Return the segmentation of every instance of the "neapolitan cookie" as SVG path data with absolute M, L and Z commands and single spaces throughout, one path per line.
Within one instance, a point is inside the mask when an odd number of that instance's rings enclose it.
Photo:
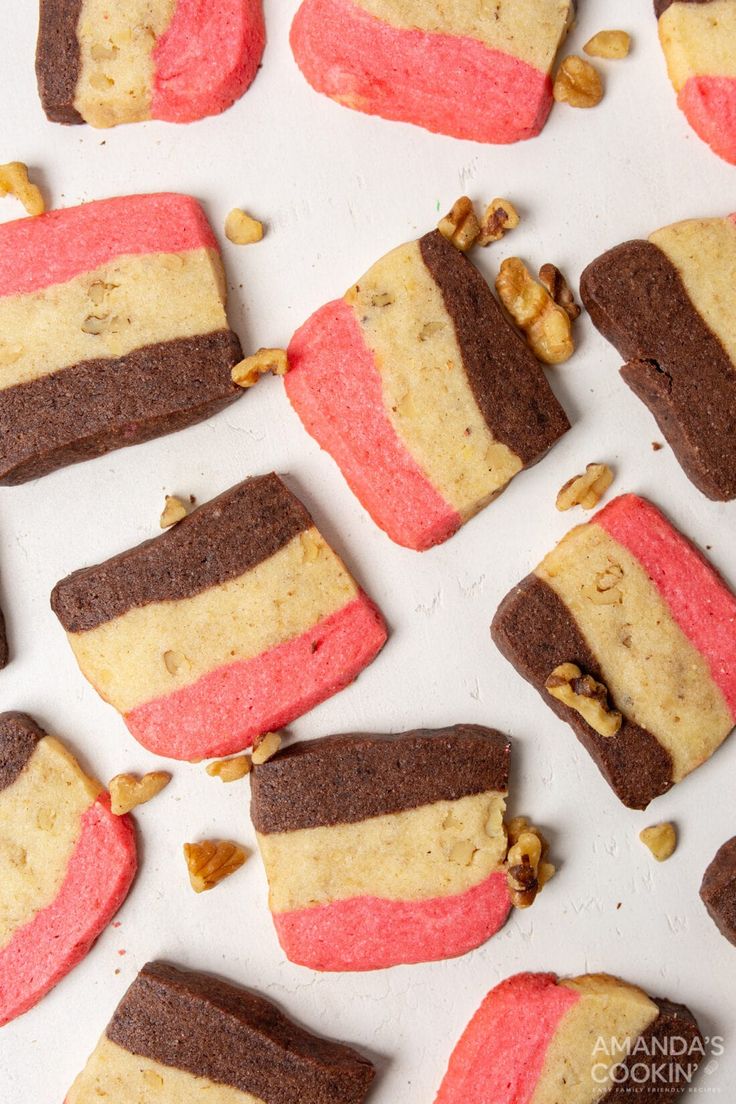
M 721 846 L 706 871 L 700 889 L 700 896 L 714 922 L 726 939 L 736 946 L 736 837 L 733 837 Z
M 286 392 L 309 433 L 335 458 L 350 486 L 378 525 L 396 542 L 419 551 L 445 540 L 494 498 L 520 470 L 538 461 L 569 428 L 568 420 L 549 387 L 540 364 L 504 316 L 499 305 L 477 268 L 436 230 L 387 254 L 344 297 L 319 309 L 294 336 L 288 350 L 289 370 L 285 378 Z
M 486 143 L 510 143 L 535 136 L 542 130 L 552 105 L 551 68 L 575 14 L 574 0 L 499 0 L 492 4 L 480 4 L 473 0 L 456 0 L 451 4 L 429 0 L 303 0 L 291 30 L 291 46 L 297 62 L 308 82 L 318 91 L 353 109 L 390 119 L 413 123 L 435 132 Z
M 231 370 L 243 354 L 237 337 L 228 327 L 225 311 L 226 285 L 216 240 L 197 201 L 174 193 L 112 198 L 0 225 L 0 483 L 15 485 L 65 465 L 183 428 L 214 414 L 243 393 L 231 380 Z
M 623 804 L 640 810 L 708 759 L 733 729 L 736 715 L 736 598 L 705 558 L 649 502 L 630 494 L 614 499 L 588 523 L 571 530 L 541 564 L 504 598 L 493 620 L 492 637 L 503 654 L 573 729 Z
M 131 819 L 111 814 L 109 796 L 98 782 L 86 775 L 66 748 L 55 738 L 47 735 L 29 716 L 19 713 L 0 713 L 0 1026 L 31 1008 L 85 956 L 89 949 L 123 903 L 135 874 L 137 864 L 135 839 Z
M 414 731 L 395 736 L 351 734 L 299 742 L 253 769 L 251 813 L 269 882 L 271 909 L 279 940 L 289 960 L 313 969 L 337 971 L 374 969 L 458 956 L 488 940 L 505 922 L 512 907 L 504 864 L 507 847 L 503 818 L 508 781 L 510 743 L 500 733 L 475 725 L 459 725 L 448 729 Z
M 588 266 L 581 279 L 581 296 L 596 326 L 627 360 L 620 372 L 626 382 L 649 407 L 688 477 L 707 497 L 718 500 L 736 499 L 736 448 L 732 434 L 736 419 L 736 214 L 725 218 L 693 219 L 663 228 L 646 240 L 632 240 L 608 251 Z
M 434 1104 L 619 1104 L 631 1096 L 643 1103 L 677 1099 L 690 1083 L 704 1054 L 704 1041 L 694 1016 L 685 1006 L 647 996 L 641 989 L 612 976 L 595 973 L 559 980 L 554 974 L 524 974 L 513 975 L 491 990 L 469 1024 L 454 1051 Z
M 63 625 L 82 672 L 102 696 L 120 712 L 133 735 L 149 750 L 178 759 L 198 760 L 240 751 L 264 732 L 280 728 L 350 683 L 382 648 L 387 632 L 379 611 L 359 588 L 315 527 L 310 515 L 275 474 L 248 479 L 200 507 L 161 536 L 98 565 L 77 571 L 54 587 L 51 606 Z
M 369 1060 L 343 1044 L 316 1037 L 289 1019 L 274 1005 L 257 994 L 211 976 L 177 968 L 161 962 L 151 962 L 144 967 L 123 998 L 105 1032 L 67 1096 L 65 1104 L 97 1104 L 101 1097 L 109 1104 L 159 1104 L 162 1100 L 188 1104 L 206 1100 L 210 1104 L 362 1104 L 376 1072 Z
M 107 0 L 40 0 L 40 17 L 35 70 L 43 109 L 50 120 L 66 124 L 87 123 L 99 128 L 149 119 L 185 123 L 224 111 L 247 90 L 256 75 L 266 42 L 261 0 Z
M 736 7 L 732 0 L 654 0 L 655 13 L 658 18 L 659 36 L 666 59 L 670 79 L 678 96 L 678 103 L 694 130 L 721 158 L 736 164 Z

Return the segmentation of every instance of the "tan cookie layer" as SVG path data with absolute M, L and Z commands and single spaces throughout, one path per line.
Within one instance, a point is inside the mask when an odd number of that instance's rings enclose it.
M 454 0 L 451 4 L 444 0 L 352 0 L 357 6 L 386 22 L 403 29 L 417 29 L 427 32 L 466 36 L 480 41 L 490 48 L 502 51 L 526 62 L 545 72 L 550 69 L 558 49 L 574 16 L 573 0 Z
M 494 791 L 450 801 L 441 801 L 410 810 L 371 818 L 355 823 L 257 836 L 269 882 L 271 911 L 278 913 L 366 895 L 395 900 L 419 900 L 462 893 L 486 879 L 506 858 L 506 833 L 503 823 L 506 796 Z
M 0 297 L 0 388 L 6 388 L 33 380 L 86 360 L 120 357 L 139 347 L 186 336 L 193 337 L 226 328 L 225 299 L 225 279 L 219 254 L 215 250 L 198 249 L 169 254 L 126 255 L 69 281 L 23 295 Z
M 732 362 L 736 364 L 736 225 L 730 218 L 713 218 L 684 221 L 664 228 L 651 235 L 649 240 L 663 252 L 678 270 L 688 295 L 697 311 L 721 343 Z M 734 52 L 736 56 L 736 4 L 734 4 Z M 688 7 L 698 7 L 691 3 Z
M 299 534 L 279 551 L 244 574 L 184 600 L 154 602 L 136 608 L 87 632 L 67 634 L 81 670 L 103 698 L 122 712 L 196 682 L 203 675 L 223 665 L 253 657 L 312 628 L 320 620 L 334 613 L 357 595 L 357 587 L 340 560 L 313 527 Z
M 638 561 L 594 522 L 572 530 L 536 569 L 536 574 L 554 590 L 570 610 L 599 663 L 614 706 L 653 735 L 670 754 L 673 762 L 673 781 L 678 781 L 710 757 L 734 726 L 722 693 L 712 680 L 705 660 L 687 639 Z
M 709 76 L 736 77 L 736 4 L 731 0 L 711 0 L 707 4 L 676 1 L 664 13 L 659 20 L 659 35 L 667 62 L 670 79 L 678 93 L 692 76 Z
M 59 891 L 66 875 L 70 858 L 81 833 L 81 818 L 102 791 L 102 787 L 83 773 L 74 757 L 54 737 L 45 737 L 37 745 L 32 756 L 19 776 L 10 786 L 0 791 L 0 949 L 9 943 L 17 929 L 32 920 L 35 914 L 52 903 Z
M 154 71 L 153 52 L 156 42 L 171 22 L 176 6 L 176 0 L 126 0 L 122 3 L 105 0 L 84 0 L 76 29 L 80 53 L 80 69 L 74 104 L 77 111 L 91 125 L 102 128 L 150 118 Z
M 466 519 L 480 510 L 522 468 L 522 461 L 505 445 L 495 441 L 475 401 L 466 374 L 453 322 L 446 310 L 442 294 L 423 261 L 418 242 L 411 242 L 394 250 L 376 263 L 345 296 L 361 326 L 365 341 L 374 354 L 381 377 L 386 412 L 395 431 L 436 489 Z
M 178 1104 L 264 1104 L 260 1098 L 227 1085 L 215 1083 L 206 1078 L 195 1077 L 191 1074 L 133 1054 L 103 1036 L 82 1072 L 75 1081 L 66 1098 L 66 1104 L 134 1104 L 164 1104 L 169 1101 Z M 218 1045 L 213 1039 L 213 1046 Z

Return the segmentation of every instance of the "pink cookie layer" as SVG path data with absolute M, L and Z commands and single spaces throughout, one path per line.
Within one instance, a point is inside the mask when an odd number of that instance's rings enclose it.
M 482 944 L 504 925 L 511 907 L 505 873 L 495 872 L 477 886 L 457 895 L 411 901 L 392 900 L 370 896 L 357 897 L 309 908 L 275 914 L 274 921 L 281 946 L 291 961 L 315 970 L 330 971 L 363 971 L 444 959 L 461 955 Z
M 15 933 L 10 943 L 0 951 L 0 1026 L 29 1009 L 56 984 L 82 959 L 125 900 L 137 868 L 135 836 L 131 818 L 112 816 L 109 805 L 109 796 L 105 794 L 92 804 L 83 816 L 80 836 L 71 857 L 64 881 L 55 900 Z
M 694 130 L 724 160 L 736 165 L 736 77 L 695 76 L 689 79 L 680 92 L 678 102 Z
M 299 636 L 253 658 L 240 661 L 213 670 L 188 687 L 139 706 L 124 717 L 133 737 L 154 753 L 182 760 L 196 760 L 235 753 L 252 744 L 256 737 L 265 732 L 281 728 L 348 685 L 373 660 L 387 639 L 387 631 L 380 613 L 367 596 L 361 595 Z
M 0 296 L 29 293 L 73 278 L 83 272 L 92 270 L 120 255 L 160 252 L 181 252 L 198 248 L 219 249 L 215 237 L 199 204 L 190 197 L 172 192 L 114 198 L 49 212 L 41 216 L 16 220 L 0 226 Z
M 487 143 L 508 143 L 532 137 L 542 130 L 552 104 L 552 86 L 548 75 L 516 57 L 489 48 L 474 38 L 396 28 L 355 6 L 350 0 L 305 0 L 296 16 L 290 33 L 293 53 L 307 80 L 315 89 L 364 112 L 419 125 L 431 131 Z
M 573 989 L 558 985 L 556 977 L 550 974 L 519 974 L 504 981 L 490 992 L 466 1029 L 451 1056 L 447 1072 L 440 1087 L 435 1104 L 529 1104 L 536 1088 L 548 1049 L 563 1016 L 579 999 L 580 995 Z
M 692 544 L 671 526 L 652 504 L 634 495 L 625 495 L 617 498 L 595 516 L 594 522 L 606 530 L 610 536 L 635 556 L 653 582 L 682 631 L 707 662 L 714 682 L 720 689 L 736 721 L 736 598 L 715 570 Z
M 265 28 L 261 0 L 178 0 L 172 21 L 157 43 L 153 54 L 155 67 L 151 117 L 167 121 L 184 123 L 222 112 L 244 93 L 255 77 L 265 46 Z
M 381 380 L 372 351 L 366 345 L 353 309 L 342 299 L 323 306 L 296 333 L 288 349 L 289 371 L 284 381 L 288 396 L 308 432 L 334 457 L 352 489 L 376 522 L 396 542 L 419 551 L 448 539 L 463 524 L 460 515 L 437 491 L 406 448 L 390 422 L 384 404 Z

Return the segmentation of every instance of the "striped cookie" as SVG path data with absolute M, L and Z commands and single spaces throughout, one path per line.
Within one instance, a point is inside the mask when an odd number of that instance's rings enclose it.
M 670 79 L 678 96 L 678 103 L 694 130 L 720 157 L 731 163 L 736 163 L 736 6 L 732 0 L 654 0 L 660 39 L 667 63 Z
M 370 1061 L 348 1047 L 313 1035 L 287 1018 L 275 1005 L 254 993 L 204 974 L 179 969 L 161 962 L 152 962 L 144 967 L 123 998 L 98 1045 L 67 1096 L 65 1104 L 121 1104 L 201 1104 L 362 1104 L 376 1073 Z
M 736 718 L 736 599 L 709 563 L 650 503 L 631 494 L 614 500 L 588 523 L 573 529 L 528 577 L 506 596 L 493 619 L 492 634 L 497 646 L 523 676 L 535 686 L 558 715 L 568 721 L 621 801 L 631 808 L 641 809 L 708 759 L 731 732 Z M 544 687 L 547 679 L 558 666 L 571 663 L 606 687 L 611 708 L 622 712 L 622 725 L 614 735 L 600 735 L 577 710 L 557 699 Z
M 20 713 L 0 714 L 0 1026 L 31 1008 L 85 956 L 89 949 L 123 903 L 135 874 L 137 862 L 134 832 L 130 818 L 111 815 L 109 797 L 98 782 L 84 774 L 76 760 L 58 740 L 47 735 L 30 717 Z
M 675 1100 L 686 1090 L 702 1058 L 704 1042 L 693 1014 L 683 1005 L 648 997 L 641 989 L 606 974 L 590 974 L 562 980 L 551 974 L 517 974 L 492 989 L 469 1024 L 454 1051 L 434 1104 L 620 1104 L 631 1097 L 641 1104 Z
M 732 435 L 736 421 L 736 214 L 725 218 L 694 219 L 671 225 L 652 234 L 648 241 L 633 240 L 608 251 L 588 266 L 581 279 L 581 296 L 597 327 L 628 361 L 620 371 L 625 381 L 650 408 L 688 477 L 707 497 L 718 500 L 736 499 L 736 449 Z
M 437 231 L 388 253 L 340 299 L 318 310 L 295 335 L 288 350 L 287 394 L 309 433 L 335 458 L 350 486 L 379 526 L 396 542 L 420 551 L 447 539 L 466 521 L 489 503 L 521 469 L 538 461 L 569 428 L 569 422 L 555 398 L 535 357 L 507 321 L 481 274 Z
M 714 922 L 724 937 L 736 946 L 736 835 L 721 846 L 705 872 L 700 889 L 700 896 Z
M 386 630 L 380 614 L 314 526 L 310 515 L 275 474 L 249 479 L 202 506 L 163 535 L 95 566 L 78 571 L 55 586 L 51 605 L 62 624 L 83 673 L 102 696 L 120 712 L 133 735 L 151 751 L 178 759 L 196 760 L 240 751 L 262 733 L 284 726 L 352 681 L 385 644 Z
M 50 120 L 66 124 L 87 123 L 101 128 L 150 119 L 185 123 L 224 111 L 246 91 L 256 75 L 266 42 L 261 0 L 41 0 L 36 62 L 38 87 L 43 109 Z
M 293 745 L 253 771 L 251 813 L 270 886 L 270 905 L 280 944 L 290 960 L 317 970 L 367 970 L 458 956 L 488 940 L 505 922 L 511 906 L 505 871 L 506 833 L 503 822 L 508 778 L 509 742 L 497 732 L 474 725 L 460 725 L 435 731 L 420 730 L 389 737 L 345 734 Z
M 206 418 L 243 394 L 231 379 L 231 367 L 243 356 L 238 339 L 228 327 L 225 311 L 226 286 L 217 243 L 197 201 L 174 193 L 109 199 L 0 225 L 0 484 L 18 484 L 74 462 L 174 431 Z
M 510 143 L 535 136 L 542 130 L 552 105 L 550 71 L 576 11 L 574 0 L 495 0 L 485 4 L 474 0 L 381 0 L 304 0 L 292 25 L 291 44 L 297 62 L 308 82 L 318 91 L 355 110 L 415 124 L 435 132 L 486 143 Z

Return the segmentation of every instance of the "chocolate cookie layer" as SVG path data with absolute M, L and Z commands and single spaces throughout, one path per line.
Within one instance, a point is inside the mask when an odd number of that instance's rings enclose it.
M 27 715 L 20 712 L 7 712 L 0 715 L 0 791 L 12 785 L 21 773 L 33 754 L 37 744 L 45 735 L 44 731 Z
M 491 791 L 507 791 L 510 742 L 498 732 L 476 725 L 460 725 L 439 730 L 420 730 L 384 737 L 361 734 L 350 734 L 297 743 L 253 770 L 251 815 L 257 831 L 264 834 L 358 822 L 368 818 L 415 808 L 423 805 Z
M 708 867 L 703 878 L 700 890 L 700 896 L 710 915 L 721 932 L 732 944 L 736 945 L 736 836 L 723 844 Z
M 5 619 L 1 609 L 0 611 L 0 669 L 5 668 L 9 661 L 9 646 L 7 636 Z
M 655 997 L 651 998 L 659 1008 L 660 1014 L 636 1041 L 635 1053 L 628 1056 L 621 1064 L 631 1072 L 631 1078 L 621 1076 L 620 1087 L 614 1088 L 601 1097 L 597 1104 L 630 1104 L 632 1098 L 640 1104 L 654 1104 L 658 1101 L 678 1099 L 690 1083 L 692 1076 L 702 1061 L 705 1044 L 696 1019 L 686 1006 Z M 663 1065 L 667 1067 L 667 1083 L 662 1083 L 661 1072 Z
M 654 9 L 658 19 L 676 0 L 654 0 Z M 676 2 L 687 3 L 696 3 L 701 4 L 710 3 L 712 0 L 678 0 Z
M 36 52 L 36 73 L 39 93 L 45 114 L 52 121 L 67 124 L 80 124 L 84 121 L 74 106 L 75 93 L 80 70 L 80 52 L 76 31 L 84 0 L 40 0 L 39 13 L 39 27 Z

